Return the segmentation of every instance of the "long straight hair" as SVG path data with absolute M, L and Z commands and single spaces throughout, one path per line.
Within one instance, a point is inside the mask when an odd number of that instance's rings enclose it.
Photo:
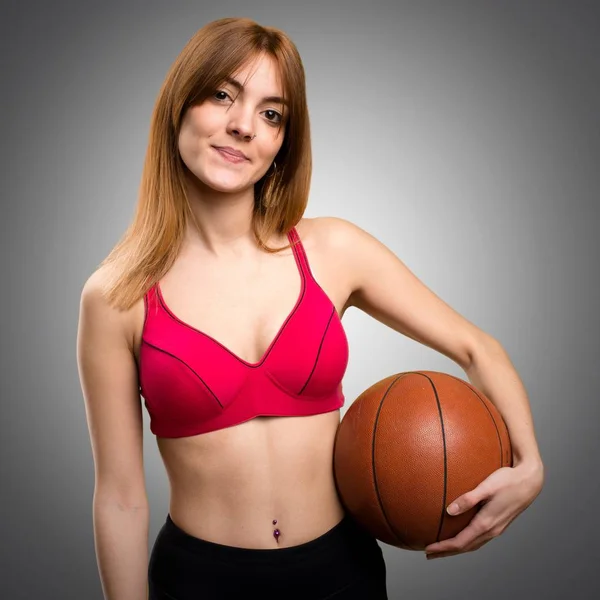
M 254 206 L 252 218 L 252 229 L 258 245 L 269 253 L 275 253 L 290 247 L 270 248 L 266 244 L 274 233 L 287 234 L 301 219 L 307 206 L 312 170 L 312 158 L 304 67 L 296 46 L 284 32 L 276 28 L 262 26 L 248 18 L 224 18 L 209 23 L 196 32 L 187 43 L 170 68 L 160 90 L 152 114 L 148 142 L 134 217 L 127 230 L 100 266 L 108 266 L 104 292 L 110 304 L 124 310 L 131 308 L 172 266 L 181 248 L 188 220 L 194 218 L 186 192 L 184 167 L 178 148 L 178 139 L 183 117 L 188 108 L 201 103 L 216 91 L 223 81 L 249 62 L 265 54 L 273 58 L 280 72 L 284 98 L 289 102 L 284 139 L 275 160 L 277 167 L 273 174 L 268 171 L 254 186 Z

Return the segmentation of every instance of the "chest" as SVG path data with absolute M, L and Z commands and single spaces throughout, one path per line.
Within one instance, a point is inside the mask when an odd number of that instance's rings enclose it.
M 342 326 L 338 307 L 345 302 L 343 291 L 334 301 L 318 282 L 301 253 L 297 252 L 288 261 L 283 253 L 274 261 L 239 270 L 211 269 L 207 264 L 193 272 L 181 262 L 147 293 L 145 299 L 145 314 L 139 360 L 140 389 L 152 418 L 152 432 L 167 437 L 176 437 L 211 431 L 243 422 L 260 415 L 307 415 L 336 410 L 343 401 L 340 384 L 348 362 L 348 343 Z
M 299 302 L 304 288 L 303 274 L 298 268 L 292 256 L 273 259 L 267 264 L 244 268 L 217 269 L 210 266 L 200 267 L 193 270 L 183 265 L 172 270 L 158 285 L 159 299 L 164 309 L 177 321 L 213 339 L 247 362 L 256 364 L 263 355 Z

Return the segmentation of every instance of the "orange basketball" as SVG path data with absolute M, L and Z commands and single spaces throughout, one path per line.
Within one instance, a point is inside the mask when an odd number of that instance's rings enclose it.
M 334 448 L 334 473 L 337 489 L 343 505 L 353 518 L 376 538 L 389 545 L 412 550 L 422 550 L 428 545 L 454 536 L 467 526 L 479 508 L 475 507 L 459 515 L 450 516 L 445 509 L 452 501 L 478 485 L 495 470 L 512 465 L 512 451 L 507 426 L 493 403 L 470 383 L 448 374 L 432 371 L 402 372 L 383 379 L 366 390 L 350 405 L 337 430 Z

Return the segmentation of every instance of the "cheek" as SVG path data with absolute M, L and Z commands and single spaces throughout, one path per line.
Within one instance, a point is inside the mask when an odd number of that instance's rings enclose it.
M 192 144 L 200 138 L 210 135 L 216 124 L 214 116 L 210 114 L 210 111 L 201 106 L 197 106 L 189 109 L 182 121 L 179 144 Z
M 280 133 L 275 129 L 263 133 L 265 140 L 261 154 L 271 162 L 275 157 L 281 148 L 282 147 L 285 135 L 285 131 L 283 128 Z
M 190 158 L 193 154 L 193 150 L 192 141 L 193 138 L 189 130 L 182 128 L 179 135 L 178 144 L 178 148 L 183 161 L 187 163 Z
M 275 157 L 280 150 L 283 144 L 285 137 L 285 128 L 282 128 L 281 132 L 275 131 L 272 142 L 273 148 L 273 157 Z
M 197 160 L 202 151 L 203 143 L 203 139 L 206 135 L 198 124 L 189 122 L 181 128 L 178 140 L 178 148 L 182 159 L 188 167 Z
M 182 130 L 179 137 L 178 146 L 180 158 L 183 163 L 191 172 L 195 173 L 197 169 L 197 165 L 199 153 L 198 144 L 194 141 L 195 138 L 188 130 L 184 131 Z

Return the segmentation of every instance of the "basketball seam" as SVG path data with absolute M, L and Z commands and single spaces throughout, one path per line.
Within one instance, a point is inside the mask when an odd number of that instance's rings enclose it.
M 409 374 L 420 375 L 428 379 L 432 387 L 436 400 L 439 416 L 442 435 L 444 464 L 443 479 L 443 496 L 442 507 L 436 541 L 439 542 L 446 516 L 446 511 L 448 480 L 448 461 L 443 412 L 440 399 L 434 381 L 425 372 L 415 371 L 400 373 L 390 384 L 380 400 L 373 427 L 371 460 L 372 460 L 373 483 L 377 500 L 385 523 L 400 544 L 414 550 L 409 544 L 405 542 L 388 517 L 379 490 L 377 479 L 377 471 L 375 457 L 375 451 L 379 418 L 385 400 L 398 380 Z M 484 398 L 476 388 L 461 379 L 450 374 L 443 374 L 459 382 L 477 397 L 488 413 L 495 428 L 500 448 L 500 467 L 503 467 L 503 454 L 504 450 L 498 424 Z
M 407 375 L 411 372 L 406 372 L 397 376 L 390 384 L 380 401 L 375 420 L 373 429 L 372 442 L 372 454 L 371 452 L 372 461 L 373 481 L 376 497 L 385 521 L 390 530 L 400 543 L 412 549 L 402 538 L 393 526 L 387 515 L 380 495 L 377 483 L 375 454 L 375 450 L 377 427 L 379 416 L 385 400 L 392 388 L 398 380 Z
M 487 411 L 491 419 L 495 429 L 498 438 L 500 449 L 500 467 L 504 466 L 503 465 L 503 458 L 502 460 L 503 452 L 502 439 L 499 433 L 498 427 L 494 418 L 494 417 L 477 389 L 477 388 L 469 386 L 466 382 L 459 378 L 452 375 L 448 375 L 458 381 L 466 387 L 475 394 L 482 404 Z
M 428 379 L 432 387 L 435 396 L 439 414 L 441 431 L 442 432 L 443 454 L 444 461 L 443 482 L 443 495 L 440 519 L 438 530 L 436 537 L 436 542 L 439 542 L 446 513 L 445 509 L 447 500 L 447 450 L 444 425 L 443 414 L 437 390 L 433 381 L 429 376 L 422 372 L 415 372 L 421 375 Z

